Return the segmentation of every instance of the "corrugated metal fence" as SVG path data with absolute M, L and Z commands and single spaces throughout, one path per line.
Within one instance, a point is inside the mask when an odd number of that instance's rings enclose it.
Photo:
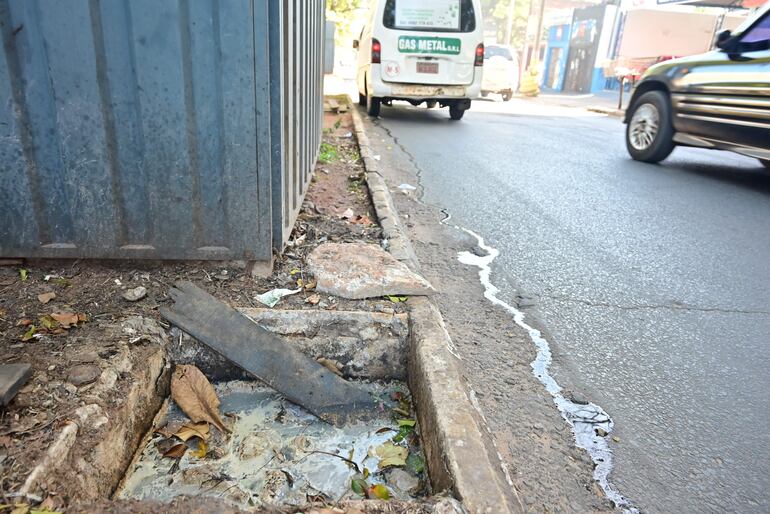
M 0 30 L 3 42 L 0 75 L 0 257 L 212 259 L 270 260 L 273 247 L 281 247 L 288 237 L 307 188 L 321 138 L 324 0 L 0 0 Z

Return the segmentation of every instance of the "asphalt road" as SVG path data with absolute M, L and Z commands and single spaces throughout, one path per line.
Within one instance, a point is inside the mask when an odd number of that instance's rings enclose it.
M 662 166 L 629 161 L 623 143 L 623 126 L 619 120 L 573 108 L 545 107 L 518 99 L 509 103 L 477 101 L 461 122 L 449 122 L 446 109 L 430 111 L 401 104 L 383 110 L 379 125 L 388 131 L 419 169 L 425 201 L 446 208 L 458 223 L 482 235 L 501 254 L 493 264 L 492 282 L 503 291 L 499 296 L 525 308 L 549 337 L 554 356 L 553 370 L 557 381 L 602 406 L 615 420 L 615 468 L 610 481 L 637 507 L 646 512 L 770 512 L 770 175 L 756 161 L 728 153 L 679 148 Z

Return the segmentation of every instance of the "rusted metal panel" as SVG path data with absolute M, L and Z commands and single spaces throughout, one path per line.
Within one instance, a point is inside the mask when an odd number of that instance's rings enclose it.
M 295 79 L 318 64 L 296 59 L 320 59 L 322 41 L 314 48 L 281 13 L 287 6 L 308 17 L 302 21 L 308 29 L 323 22 L 323 1 L 237 0 L 0 0 L 0 31 L 3 40 L 0 73 L 0 257 L 34 257 L 270 260 L 273 246 L 281 247 L 296 217 L 320 141 L 320 126 L 312 126 L 301 110 L 322 105 L 320 88 L 305 93 L 318 95 L 300 102 L 280 94 L 288 78 Z M 303 156 L 302 166 L 285 169 L 289 148 Z M 304 53 L 285 53 L 283 42 L 303 40 Z M 300 118 L 293 135 L 282 128 L 290 116 Z

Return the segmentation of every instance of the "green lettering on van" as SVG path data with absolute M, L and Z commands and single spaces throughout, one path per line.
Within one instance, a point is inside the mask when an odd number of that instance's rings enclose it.
M 461 40 L 457 38 L 429 37 L 411 36 L 400 36 L 398 40 L 398 52 L 405 53 L 434 54 L 459 55 L 461 49 Z

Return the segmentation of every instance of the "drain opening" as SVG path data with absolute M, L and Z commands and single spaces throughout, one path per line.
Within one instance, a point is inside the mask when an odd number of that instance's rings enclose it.
M 155 427 L 142 446 L 118 493 L 117 498 L 168 501 L 178 496 L 189 495 L 223 498 L 237 506 L 272 505 L 298 505 L 321 500 L 335 502 L 387 494 L 391 498 L 407 500 L 425 497 L 430 492 L 423 453 L 410 409 L 411 403 L 406 385 L 399 382 L 357 382 L 377 398 L 380 408 L 364 421 L 353 422 L 339 428 L 326 423 L 259 382 L 237 380 L 214 384 L 232 433 L 228 436 L 212 428 L 204 447 L 198 437 L 179 458 L 162 457 L 172 443 Z M 190 420 L 170 401 L 166 413 L 158 416 L 168 433 Z

